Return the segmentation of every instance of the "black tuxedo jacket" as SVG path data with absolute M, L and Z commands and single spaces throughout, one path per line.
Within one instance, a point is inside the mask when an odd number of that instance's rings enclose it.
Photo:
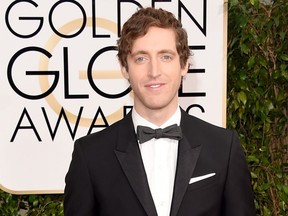
M 150 192 L 132 120 L 131 113 L 118 122 L 99 132 L 83 137 L 76 141 L 70 167 L 65 179 L 66 183 L 65 191 L 64 208 L 65 216 L 156 216 L 157 212 Z M 250 180 L 250 176 L 243 151 L 240 144 L 236 133 L 228 130 L 211 125 L 186 113 L 182 109 L 181 126 L 184 138 L 179 142 L 177 168 L 170 216 L 246 216 L 255 215 L 253 196 Z M 189 184 L 191 178 L 207 175 L 213 173 L 211 177 Z

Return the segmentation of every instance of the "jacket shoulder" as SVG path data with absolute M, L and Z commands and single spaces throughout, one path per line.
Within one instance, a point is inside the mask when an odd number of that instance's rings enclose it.
M 122 119 L 114 123 L 100 131 L 92 133 L 88 135 L 78 138 L 75 142 L 75 146 L 80 144 L 82 148 L 89 148 L 87 149 L 95 148 L 95 146 L 99 146 L 114 147 L 117 141 L 117 139 L 121 134 L 120 130 L 124 130 L 122 129 L 124 128 L 128 130 L 133 130 L 133 126 L 132 119 L 130 114 L 129 114 Z
M 232 130 L 222 127 L 218 126 L 208 122 L 196 117 L 189 114 L 184 111 L 183 110 L 182 117 L 182 121 L 183 129 L 189 131 L 193 129 L 199 132 L 204 131 L 207 135 L 207 131 L 209 133 L 220 133 L 227 134 L 232 133 Z

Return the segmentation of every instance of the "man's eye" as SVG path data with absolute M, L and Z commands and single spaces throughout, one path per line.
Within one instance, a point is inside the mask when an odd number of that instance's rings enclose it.
M 169 55 L 164 55 L 160 58 L 164 61 L 171 61 L 172 59 L 173 58 Z
M 145 58 L 143 57 L 137 57 L 135 61 L 137 62 L 135 63 L 140 63 L 144 62 Z

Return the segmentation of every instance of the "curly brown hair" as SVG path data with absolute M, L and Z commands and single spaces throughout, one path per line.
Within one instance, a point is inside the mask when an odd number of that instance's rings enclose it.
M 150 27 L 168 28 L 174 30 L 176 37 L 176 48 L 180 58 L 180 63 L 182 68 L 184 68 L 187 62 L 190 55 L 190 50 L 188 44 L 188 38 L 186 30 L 183 28 L 181 23 L 175 17 L 172 13 L 162 9 L 157 9 L 150 7 L 146 8 L 141 8 L 135 13 L 131 16 L 123 26 L 119 40 L 117 41 L 118 49 L 118 58 L 121 66 L 128 68 L 127 61 L 127 56 L 131 51 L 134 41 L 138 38 L 145 35 L 148 31 Z

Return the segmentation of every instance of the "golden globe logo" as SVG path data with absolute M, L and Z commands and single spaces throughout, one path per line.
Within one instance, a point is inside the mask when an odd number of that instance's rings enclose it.
M 86 134 L 90 134 L 93 129 L 106 127 L 123 117 L 131 108 L 133 99 L 130 94 L 129 84 L 122 78 L 116 58 L 116 40 L 119 35 L 122 18 L 120 14 L 121 8 L 121 0 L 118 4 L 117 23 L 105 18 L 99 18 L 95 16 L 96 1 L 92 1 L 92 17 L 87 17 L 85 7 L 77 1 L 66 0 L 54 2 L 48 11 L 48 24 L 53 33 L 51 37 L 44 39 L 46 35 L 41 34 L 41 41 L 48 41 L 36 46 L 28 46 L 17 51 L 10 59 L 7 69 L 8 80 L 11 87 L 18 95 L 28 100 L 45 100 L 49 106 L 41 106 L 41 116 L 36 116 L 42 118 L 42 127 L 46 125 L 51 138 L 55 139 L 61 120 L 66 126 L 73 140 L 76 136 L 78 127 L 86 128 Z M 33 1 L 22 0 L 11 3 L 5 12 L 6 24 L 11 33 L 19 38 L 32 39 L 37 38 L 38 42 L 40 35 L 45 25 L 45 17 L 29 16 L 19 17 L 19 20 L 28 21 L 35 28 L 29 33 L 19 33 L 10 24 L 9 15 L 18 4 L 30 5 L 36 9 L 38 5 Z M 17 81 L 17 71 L 22 71 L 26 69 L 16 64 L 24 56 L 33 54 L 38 55 L 39 61 L 38 68 L 26 70 L 26 80 L 32 77 L 38 77 L 40 89 L 37 95 L 35 85 L 31 86 L 33 94 L 23 90 L 26 82 Z M 24 106 L 10 141 L 13 142 L 20 130 L 31 130 L 39 141 L 43 141 L 38 131 L 32 112 Z M 179 6 L 179 19 L 185 13 L 195 25 L 202 36 L 206 37 L 206 4 L 203 4 L 203 14 L 202 25 L 188 10 L 182 2 Z M 202 91 L 198 92 L 184 91 L 185 81 L 179 90 L 179 98 L 200 97 L 205 97 L 206 93 Z M 204 113 L 205 109 L 199 104 L 189 102 L 186 106 L 187 113 L 194 107 Z M 205 69 L 189 68 L 189 74 L 205 73 Z M 190 45 L 191 50 L 205 50 L 205 45 Z M 73 19 L 73 8 L 80 18 Z M 62 19 L 67 21 L 57 29 L 58 21 L 63 22 Z M 57 118 L 51 118 L 50 109 L 56 114 Z M 69 10 L 70 18 L 63 14 L 64 10 Z M 99 35 L 95 31 L 100 29 L 106 34 Z M 142 6 L 137 2 L 133 2 L 136 6 Z M 28 125 L 23 123 L 27 121 Z
M 130 92 L 129 85 L 122 77 L 116 58 L 116 52 L 117 24 L 107 19 L 103 18 L 87 17 L 83 8 L 80 4 L 74 1 L 59 1 L 53 5 L 50 11 L 50 25 L 54 33 L 42 47 L 36 46 L 25 47 L 16 52 L 11 58 L 8 64 L 7 70 L 8 80 L 13 90 L 20 96 L 28 100 L 45 100 L 49 106 L 43 106 L 40 108 L 42 112 L 44 121 L 49 131 L 50 137 L 54 140 L 61 121 L 64 121 L 71 136 L 74 140 L 79 126 L 86 128 L 87 134 L 91 133 L 94 128 L 103 128 L 120 119 L 131 109 L 131 98 L 118 101 L 116 99 L 123 98 Z M 23 91 L 21 85 L 25 85 L 25 82 L 17 82 L 17 71 L 20 67 L 17 64 L 18 60 L 23 56 L 29 55 L 36 52 L 39 56 L 39 70 L 26 70 L 26 77 L 39 77 L 40 93 L 30 93 Z M 52 21 L 52 16 L 61 3 L 73 3 L 82 11 L 83 18 L 75 19 L 66 23 L 57 29 Z M 10 141 L 13 142 L 20 130 L 29 130 L 33 131 L 38 141 L 43 141 L 33 120 L 33 115 L 28 108 L 24 107 L 18 121 Z M 76 78 L 75 74 L 78 74 L 78 79 L 87 81 L 79 86 L 74 87 L 73 91 L 81 91 L 83 86 L 89 86 L 89 93 L 81 94 L 70 93 L 72 86 Z M 110 52 L 115 59 L 111 58 L 105 69 L 100 69 L 96 66 L 98 59 Z M 74 57 L 78 55 L 77 61 L 81 62 L 81 58 L 86 58 L 86 61 L 82 69 L 78 68 L 81 63 L 71 65 L 70 53 L 69 50 L 76 50 L 77 54 Z M 26 18 L 21 17 L 18 19 L 27 20 L 39 21 L 39 26 L 35 32 L 29 35 L 30 37 L 34 37 L 40 30 L 43 24 L 43 19 L 30 17 Z M 96 27 L 109 32 L 110 35 L 104 35 L 103 39 L 96 36 Z M 104 85 L 104 90 L 96 84 L 95 80 L 99 80 L 103 82 L 110 80 L 108 84 L 109 90 Z M 52 122 L 48 112 L 51 108 L 58 117 Z M 22 38 L 25 37 L 13 30 L 7 18 L 7 25 L 11 32 Z M 7 9 L 6 17 L 17 3 L 13 2 Z M 108 45 L 101 46 L 107 36 L 111 37 L 114 34 L 114 38 L 108 40 Z M 88 31 L 93 28 L 93 38 L 88 32 L 85 36 L 85 29 Z M 86 117 L 84 111 L 93 105 L 93 110 L 86 112 Z M 98 94 L 96 98 L 97 102 L 93 104 L 93 95 Z M 82 54 L 79 51 L 79 40 L 81 48 L 85 48 Z M 35 2 L 21 1 L 37 6 Z M 111 67 L 113 61 L 117 62 L 117 66 Z M 51 66 L 53 61 L 56 62 L 53 67 L 57 70 L 52 70 L 53 66 Z M 122 79 L 121 83 L 114 81 L 117 79 Z M 112 92 L 115 88 L 117 92 L 111 93 Z M 89 53 L 88 48 L 92 48 Z M 25 120 L 28 124 L 24 125 Z M 58 69 L 61 64 L 62 68 Z M 28 39 L 28 35 L 24 36 Z M 87 59 L 89 55 L 91 59 Z

